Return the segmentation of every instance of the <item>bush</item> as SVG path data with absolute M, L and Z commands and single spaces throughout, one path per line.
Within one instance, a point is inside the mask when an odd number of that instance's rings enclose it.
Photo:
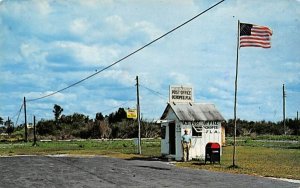
M 52 120 L 43 120 L 39 121 L 36 127 L 36 130 L 39 135 L 54 135 L 57 129 L 56 128 L 55 122 Z

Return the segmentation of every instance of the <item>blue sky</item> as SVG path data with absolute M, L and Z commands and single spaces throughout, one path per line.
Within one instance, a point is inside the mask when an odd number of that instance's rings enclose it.
M 105 116 L 121 107 L 135 108 L 136 98 L 135 77 L 139 75 L 141 111 L 143 118 L 151 120 L 160 118 L 168 100 L 169 85 L 188 85 L 194 88 L 195 102 L 206 103 L 214 103 L 226 120 L 233 117 L 235 68 L 237 37 L 237 21 L 269 26 L 273 31 L 271 49 L 253 48 L 243 48 L 239 50 L 238 106 L 237 113 L 238 118 L 249 120 L 263 120 L 280 121 L 282 117 L 282 83 L 286 86 L 286 117 L 296 118 L 296 112 L 300 110 L 300 38 L 299 34 L 300 24 L 300 0 L 275 0 L 271 1 L 251 0 L 228 0 L 181 28 L 127 59 L 76 86 L 50 97 L 26 103 L 30 122 L 34 114 L 39 119 L 53 119 L 52 111 L 54 104 L 58 104 L 64 109 L 63 114 L 68 115 L 78 111 L 94 119 L 96 112 L 102 112 Z M 82 79 L 109 65 L 177 26 L 218 2 L 213 0 L 209 1 L 150 0 L 146 1 L 131 0 L 127 1 L 101 0 L 67 0 L 63 1 L 53 0 L 0 0 L 0 67 L 1 73 L 0 116 L 6 119 L 9 115 L 15 122 L 24 96 L 28 99 L 34 99 L 56 91 Z M 22 112 L 18 124 L 23 122 L 24 116 Z M 146 88 L 159 92 L 159 94 L 151 91 Z

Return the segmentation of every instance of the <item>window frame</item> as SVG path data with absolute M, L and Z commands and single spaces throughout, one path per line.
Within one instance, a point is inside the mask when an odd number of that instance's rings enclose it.
M 193 125 L 192 128 L 192 137 L 202 137 L 203 135 L 203 126 L 201 125 Z

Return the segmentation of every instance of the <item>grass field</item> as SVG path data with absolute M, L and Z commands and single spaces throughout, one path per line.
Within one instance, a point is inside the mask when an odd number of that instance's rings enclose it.
M 118 156 L 116 155 L 129 156 L 127 157 L 134 156 L 137 152 L 136 147 L 132 140 L 110 140 L 106 141 L 98 140 L 84 140 L 80 141 L 48 141 L 38 142 L 38 146 L 32 146 L 32 142 L 25 143 L 23 142 L 14 142 L 0 143 L 0 155 L 4 156 L 21 155 L 54 155 L 58 154 L 83 155 L 110 155 Z M 160 140 L 143 140 L 143 156 L 159 156 L 160 148 Z
M 300 150 L 294 149 L 269 148 L 265 147 L 239 146 L 237 148 L 237 152 L 235 164 L 239 167 L 237 168 L 231 168 L 232 162 L 232 157 L 233 147 L 232 146 L 228 147 L 223 147 L 223 154 L 221 160 L 221 164 L 205 165 L 204 162 L 194 162 L 182 163 L 178 164 L 179 166 L 188 167 L 198 168 L 216 171 L 221 171 L 225 172 L 246 174 L 280 178 L 299 179 L 300 181 Z
M 232 146 L 223 147 L 223 154 L 221 158 L 221 164 L 209 164 L 205 165 L 203 161 L 193 161 L 184 163 L 180 162 L 176 163 L 177 166 L 203 169 L 233 173 L 238 173 L 263 176 L 287 178 L 300 180 L 300 146 L 299 141 L 281 141 L 259 140 L 258 141 L 245 138 L 239 138 L 237 149 L 236 165 L 238 165 L 238 168 L 229 168 L 232 164 Z M 143 157 L 160 157 L 160 139 L 150 139 L 142 141 L 142 156 L 136 154 L 137 152 L 136 147 L 132 140 L 121 140 L 107 141 L 95 140 L 73 141 L 62 141 L 38 142 L 38 146 L 32 146 L 32 143 L 17 142 L 5 143 L 0 143 L 0 155 L 4 156 L 11 155 L 53 155 L 58 154 L 81 155 L 106 155 L 114 157 L 126 158 Z M 228 142 L 229 146 L 231 142 L 229 138 Z

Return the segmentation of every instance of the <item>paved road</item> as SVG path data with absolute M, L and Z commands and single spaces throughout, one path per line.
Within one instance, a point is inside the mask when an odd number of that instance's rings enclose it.
M 272 179 L 245 175 L 240 175 L 223 173 L 211 172 L 204 170 L 197 170 L 182 168 L 178 168 L 165 162 L 157 161 L 133 160 L 127 160 L 104 157 L 71 157 L 39 156 L 20 156 L 16 157 L 0 157 L 0 187 L 10 188 L 27 187 L 60 187 L 58 188 L 70 187 L 74 188 L 79 187 L 89 188 L 90 187 L 240 187 L 244 188 L 253 187 L 300 187 L 300 184 L 296 184 Z

